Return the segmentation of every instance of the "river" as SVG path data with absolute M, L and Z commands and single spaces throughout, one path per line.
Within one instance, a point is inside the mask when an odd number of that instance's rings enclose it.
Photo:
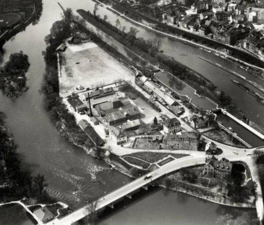
M 254 97 L 244 91 L 232 82 L 232 78 L 247 86 L 264 97 L 264 94 L 252 86 L 248 84 L 242 79 L 232 74 L 201 59 L 200 57 L 213 61 L 221 65 L 228 70 L 234 71 L 255 82 L 262 85 L 264 88 L 264 80 L 255 76 L 243 69 L 242 69 L 235 64 L 201 49 L 183 43 L 172 38 L 169 38 L 157 33 L 152 30 L 141 27 L 115 14 L 103 7 L 99 7 L 98 13 L 102 18 L 107 14 L 107 20 L 114 25 L 116 24 L 116 20 L 119 19 L 121 26 L 125 26 L 127 32 L 130 27 L 135 27 L 138 31 L 137 36 L 147 39 L 153 39 L 157 38 L 161 40 L 161 44 L 160 48 L 166 54 L 202 75 L 208 79 L 217 86 L 219 90 L 222 90 L 232 97 L 236 105 L 242 109 L 247 117 L 251 120 L 264 127 L 264 119 L 261 115 L 264 109 L 264 105 L 260 104 Z M 88 4 L 91 12 L 93 8 L 89 6 L 95 4 L 92 2 Z
M 45 66 L 42 53 L 45 49 L 44 37 L 48 34 L 53 22 L 61 18 L 61 10 L 55 0 L 44 0 L 43 14 L 38 24 L 28 26 L 25 31 L 21 32 L 11 41 L 7 42 L 4 46 L 5 53 L 3 57 L 3 62 L 7 61 L 10 54 L 21 50 L 29 56 L 29 60 L 31 65 L 27 74 L 29 90 L 16 100 L 11 100 L 0 94 L 0 111 L 2 111 L 7 115 L 6 124 L 14 135 L 15 141 L 19 145 L 18 152 L 23 162 L 23 167 L 30 170 L 35 174 L 40 173 L 45 175 L 48 185 L 48 193 L 55 198 L 68 204 L 73 208 L 77 207 L 84 204 L 93 197 L 96 198 L 119 187 L 125 183 L 129 182 L 128 178 L 116 171 L 110 169 L 108 165 L 89 156 L 82 150 L 74 147 L 58 134 L 54 126 L 50 121 L 46 112 L 43 106 L 43 96 L 39 92 L 45 70 Z M 173 224 L 176 219 L 178 224 L 196 224 L 213 225 L 218 215 L 218 211 L 224 208 L 215 204 L 201 201 L 195 198 L 184 195 L 186 204 L 182 202 L 182 197 L 175 193 L 170 192 L 170 195 L 164 195 L 162 191 L 158 191 L 133 204 L 129 207 L 100 222 L 102 224 L 122 224 L 141 224 L 143 220 L 146 225 L 154 224 L 162 218 L 163 224 Z M 69 7 L 75 10 L 80 8 L 92 10 L 94 3 L 88 0 L 61 0 L 60 2 L 65 8 Z M 177 45 L 186 46 L 182 44 L 165 38 L 161 48 L 165 50 L 173 43 L 174 48 L 178 49 Z M 140 31 L 138 35 L 145 35 L 145 37 L 154 38 L 155 35 L 138 27 Z M 114 21 L 116 16 L 107 10 L 110 19 Z M 10 221 L 3 224 L 17 224 L 17 222 L 12 222 L 12 218 L 10 215 Z M 186 58 L 191 54 L 190 50 L 186 47 Z M 190 211 L 192 216 L 186 214 Z M 129 22 L 125 26 L 130 27 Z M 105 14 L 105 9 L 101 12 Z M 122 19 L 120 23 L 124 23 Z

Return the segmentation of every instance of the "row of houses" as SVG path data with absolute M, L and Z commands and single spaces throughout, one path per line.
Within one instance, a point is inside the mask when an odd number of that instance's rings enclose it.
M 169 107 L 177 106 L 179 105 L 176 99 L 167 92 L 163 86 L 155 82 L 151 79 L 147 77 L 142 75 L 138 75 L 135 81 L 138 86 L 139 86 L 149 94 L 153 96 L 153 98 L 160 102 L 162 104 Z M 162 73 L 160 74 L 166 76 L 166 72 L 158 72 L 157 74 Z
M 215 1 L 207 0 L 203 0 L 199 1 L 194 1 L 188 10 L 187 8 L 180 6 L 172 6 L 172 9 L 165 11 L 162 16 L 162 20 L 167 23 L 173 24 L 199 34 L 227 44 L 236 45 L 240 44 L 239 41 L 246 39 L 245 44 L 239 45 L 241 47 L 245 48 L 254 53 L 258 53 L 259 52 L 250 45 L 251 41 L 248 37 L 251 36 L 253 31 L 259 31 L 259 29 L 263 30 L 264 28 L 256 28 L 257 24 L 264 25 L 264 8 L 255 7 L 255 4 L 252 4 L 245 0 L 233 1 L 226 2 L 225 0 L 219 0 Z M 254 46 L 258 49 L 264 48 L 264 44 L 258 42 Z

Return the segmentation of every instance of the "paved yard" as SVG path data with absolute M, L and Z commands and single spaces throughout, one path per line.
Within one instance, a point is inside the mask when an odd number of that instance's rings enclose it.
M 76 87 L 80 85 L 86 88 L 88 87 L 92 88 L 100 84 L 108 84 L 120 79 L 128 80 L 132 80 L 133 76 L 132 72 L 96 45 L 92 43 L 84 43 L 84 44 L 72 46 L 68 46 L 65 52 L 60 54 L 65 58 L 65 63 L 63 63 L 61 71 L 62 76 L 60 78 L 60 96 L 65 97 L 75 91 L 76 91 Z
M 136 105 L 141 109 L 145 116 L 145 117 L 141 119 L 147 124 L 152 123 L 154 119 L 154 117 L 160 116 L 162 114 L 160 113 L 155 110 L 146 102 L 141 98 L 137 98 L 134 100 L 132 100 L 135 104 Z

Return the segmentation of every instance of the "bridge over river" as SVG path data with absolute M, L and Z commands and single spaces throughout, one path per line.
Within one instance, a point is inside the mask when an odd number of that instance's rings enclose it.
M 205 162 L 206 155 L 204 154 L 199 157 L 190 156 L 174 160 L 166 164 L 142 177 L 141 177 L 122 187 L 100 198 L 94 202 L 88 204 L 81 208 L 62 218 L 51 221 L 46 225 L 70 225 L 79 220 L 92 213 L 100 210 L 108 206 L 112 206 L 116 202 L 124 197 L 129 196 L 134 192 L 141 188 L 147 187 L 148 184 L 157 179 L 165 175 L 177 170 L 187 167 L 204 164 Z M 149 179 L 145 179 L 146 176 L 150 177 Z
M 183 168 L 205 164 L 205 160 L 207 156 L 204 152 L 196 152 L 195 150 L 195 154 L 168 162 L 168 163 L 155 170 L 150 172 L 144 176 L 137 179 L 104 196 L 93 202 L 88 204 L 66 216 L 46 223 L 48 225 L 70 225 L 93 213 L 101 210 L 108 206 L 113 207 L 113 205 L 121 199 L 125 197 L 131 197 L 132 194 L 141 188 L 146 188 L 153 181 L 165 175 Z M 233 162 L 239 161 L 245 163 L 248 167 L 251 173 L 252 179 L 256 184 L 256 208 L 259 220 L 262 224 L 263 221 L 263 203 L 261 186 L 260 185 L 257 167 L 252 156 L 253 151 L 258 149 L 259 150 L 264 151 L 264 147 L 254 148 L 250 149 L 242 148 L 238 148 L 226 145 L 221 143 L 215 142 L 217 146 L 223 150 L 223 154 L 220 156 L 226 158 Z M 148 179 L 145 179 L 147 175 Z

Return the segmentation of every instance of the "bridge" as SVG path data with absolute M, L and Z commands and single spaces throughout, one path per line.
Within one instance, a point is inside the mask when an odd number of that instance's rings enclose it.
M 57 218 L 45 224 L 48 225 L 70 225 L 93 213 L 97 212 L 107 207 L 112 207 L 113 209 L 115 203 L 126 197 L 132 198 L 130 196 L 138 190 L 142 188 L 146 189 L 148 185 L 152 182 L 165 175 L 181 169 L 193 166 L 201 165 L 205 164 L 206 153 L 202 152 L 193 151 L 193 153 L 189 156 L 174 160 L 166 164 L 155 170 L 150 172 L 144 176 L 134 180 L 130 183 L 123 186 L 118 189 L 113 191 L 93 202 L 88 204 L 59 219 Z M 257 168 L 255 164 L 254 160 L 251 156 L 253 151 L 256 150 L 264 151 L 264 147 L 253 148 L 249 149 L 245 148 L 238 148 L 214 141 L 217 146 L 223 150 L 221 157 L 224 157 L 233 162 L 238 161 L 245 163 L 248 167 L 251 173 L 252 181 L 256 182 L 256 208 L 259 219 L 262 225 L 264 211 L 262 193 L 261 185 L 260 185 Z M 208 141 L 211 141 L 208 137 L 202 137 Z M 144 179 L 147 175 L 150 179 Z
M 192 166 L 201 165 L 205 163 L 206 154 L 204 154 L 199 157 L 189 156 L 174 160 L 149 173 L 144 176 L 139 178 L 104 196 L 93 202 L 88 204 L 66 216 L 59 219 L 55 219 L 45 224 L 50 225 L 70 225 L 93 213 L 101 210 L 108 206 L 113 207 L 113 204 L 119 200 L 125 197 L 130 197 L 131 194 L 141 188 L 146 188 L 152 181 L 156 180 L 161 177 L 172 172 L 188 167 Z M 149 179 L 145 179 L 146 176 L 150 177 Z

